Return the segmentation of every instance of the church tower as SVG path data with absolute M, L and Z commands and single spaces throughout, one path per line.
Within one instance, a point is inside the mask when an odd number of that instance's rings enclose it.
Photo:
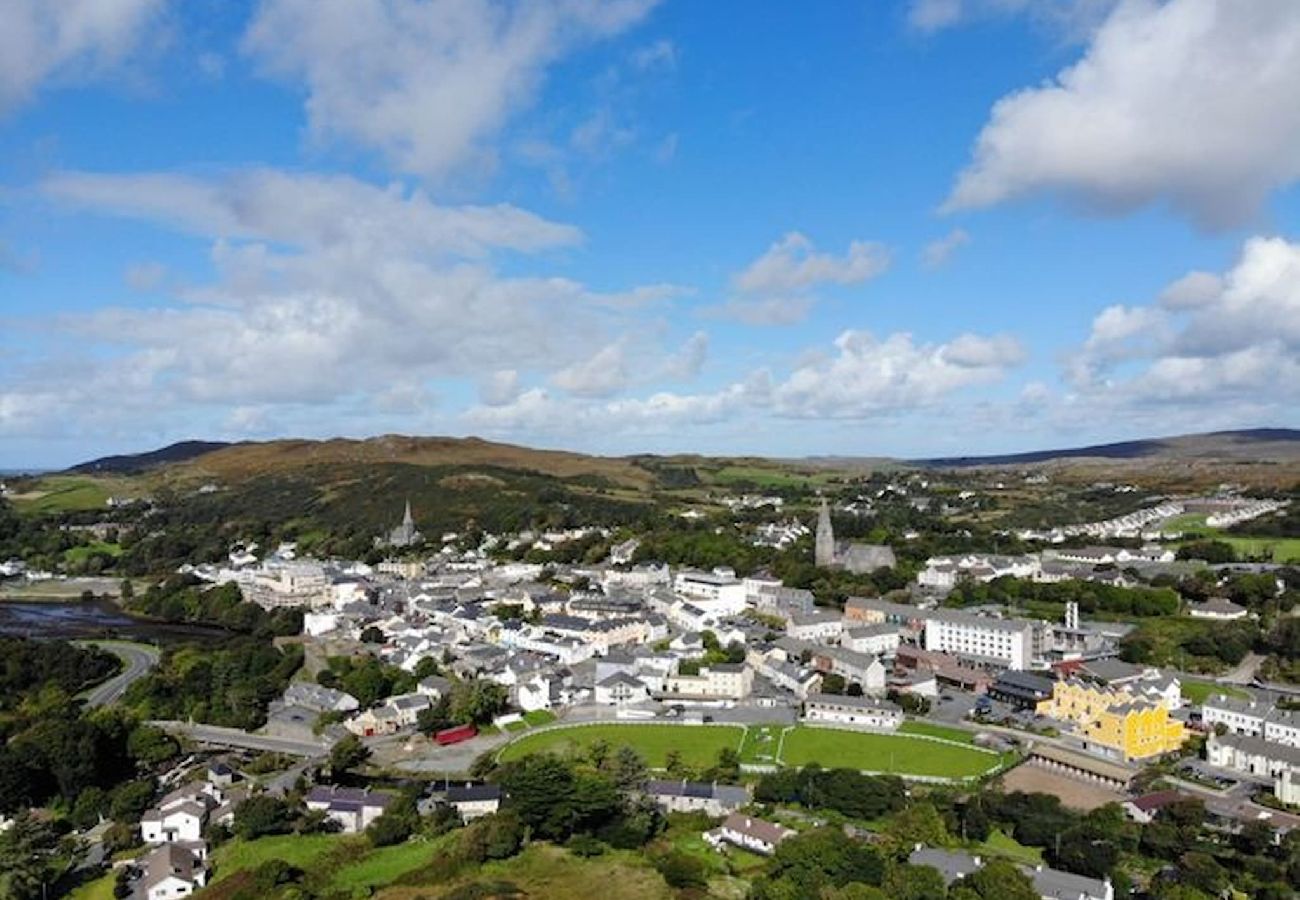
M 404 516 L 402 526 L 407 534 L 413 533 L 414 529 L 414 523 L 410 503 L 408 498 L 406 502 Z
M 835 565 L 835 543 L 829 508 L 826 499 L 822 497 L 816 529 L 815 544 L 815 564 L 820 567 L 827 567 Z

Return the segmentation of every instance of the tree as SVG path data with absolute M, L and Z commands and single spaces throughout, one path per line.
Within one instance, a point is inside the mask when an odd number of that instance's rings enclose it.
M 675 778 L 684 778 L 688 776 L 690 770 L 686 767 L 681 752 L 675 748 L 668 751 L 665 758 L 665 768 L 668 774 Z
M 587 751 L 587 755 L 593 767 L 597 769 L 603 769 L 609 757 L 611 750 L 611 746 L 608 741 L 598 738 L 590 744 Z
M 1040 896 L 1030 879 L 1009 861 L 998 859 L 989 862 L 979 869 L 961 880 L 960 885 L 971 890 L 975 896 L 984 900 L 1040 900 Z M 950 897 L 957 895 L 950 893 Z
M 648 768 L 644 760 L 636 750 L 629 746 L 623 745 L 615 754 L 611 769 L 611 775 L 620 789 L 629 790 L 638 786 L 644 782 L 648 775 Z
M 419 817 L 414 803 L 408 796 L 403 796 L 390 803 L 386 810 L 367 829 L 367 836 L 374 847 L 390 846 L 404 842 L 412 835 L 419 824 Z
M 703 888 L 707 883 L 707 871 L 702 861 L 696 856 L 675 849 L 671 849 L 654 857 L 651 862 L 670 887 L 680 890 L 695 888 Z
M 43 896 L 56 877 L 55 858 L 60 842 L 51 825 L 24 812 L 18 815 L 8 829 L 0 834 L 0 896 L 12 900 L 34 900 Z
M 421 733 L 432 734 L 450 727 L 455 724 L 451 716 L 451 701 L 449 696 L 442 696 L 434 704 L 419 711 L 417 715 L 416 726 Z
M 947 894 L 947 886 L 941 873 L 935 868 L 928 866 L 916 866 L 908 864 L 898 864 L 890 868 L 884 880 L 883 886 L 886 894 L 895 900 L 944 900 Z
M 365 746 L 357 736 L 349 734 L 343 738 L 330 749 L 329 760 L 330 768 L 336 777 L 340 774 L 359 767 L 369 760 L 372 754 L 369 748 Z
M 245 840 L 251 840 L 267 835 L 286 834 L 292 831 L 295 819 L 295 813 L 284 800 L 268 795 L 263 794 L 250 797 L 238 805 L 234 811 L 233 831 L 239 837 Z
M 363 643 L 376 644 L 383 644 L 386 640 L 386 636 L 384 632 L 381 628 L 372 625 L 367 627 L 361 632 L 360 639 Z
M 740 779 L 741 762 L 739 754 L 735 748 L 729 747 L 724 747 L 719 750 L 716 763 L 710 774 L 712 780 L 730 782 L 736 782 Z
M 452 691 L 451 714 L 453 721 L 460 723 L 486 724 L 507 707 L 508 694 L 504 686 L 485 679 L 475 679 L 458 683 Z

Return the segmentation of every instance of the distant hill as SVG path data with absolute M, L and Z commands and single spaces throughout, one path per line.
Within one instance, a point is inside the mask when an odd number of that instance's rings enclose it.
M 128 475 L 139 474 L 165 464 L 183 462 L 232 445 L 227 442 L 213 442 L 192 440 L 179 442 L 157 450 L 136 454 L 108 456 L 74 466 L 68 471 L 80 474 L 113 474 Z
M 1093 459 L 1098 460 L 1167 462 L 1220 461 L 1292 462 L 1300 459 L 1300 429 L 1261 428 L 1138 440 L 1073 448 L 999 455 L 938 458 L 911 461 L 917 465 L 940 468 L 1017 465 L 1027 465 L 1059 461 Z

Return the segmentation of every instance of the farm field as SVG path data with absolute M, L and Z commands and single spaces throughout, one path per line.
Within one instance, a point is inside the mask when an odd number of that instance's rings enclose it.
M 600 724 L 582 725 L 528 734 L 506 746 L 500 754 L 501 761 L 510 761 L 532 753 L 553 752 L 563 755 L 584 751 L 599 739 L 605 741 L 615 750 L 623 745 L 631 746 L 638 751 L 652 768 L 665 768 L 668 752 L 677 749 L 686 765 L 704 767 L 715 764 L 720 749 L 739 749 L 744 733 L 743 725 L 680 726 L 676 725 Z
M 978 777 L 996 766 L 1001 759 L 995 754 L 970 746 L 970 736 L 962 732 L 962 741 L 955 740 L 955 730 L 918 723 L 913 735 L 847 731 L 807 726 L 752 726 L 747 729 L 735 725 L 687 726 L 614 724 L 578 726 L 527 735 L 504 747 L 499 758 L 507 762 L 538 751 L 568 754 L 582 751 L 599 739 L 616 748 L 627 744 L 641 753 L 651 767 L 663 768 L 669 750 L 677 749 L 687 765 L 703 767 L 713 764 L 723 747 L 739 748 L 742 762 L 799 766 L 810 763 L 908 775 L 957 778 Z M 918 733 L 942 739 L 927 740 Z
M 1204 514 L 1186 514 L 1169 520 L 1162 526 L 1169 531 L 1182 531 L 1185 539 L 1212 539 L 1230 544 L 1241 558 L 1269 558 L 1275 563 L 1300 562 L 1300 538 L 1272 537 L 1257 537 L 1236 535 L 1206 525 Z
M 132 483 L 124 479 L 98 477 L 94 478 L 78 475 L 53 475 L 43 477 L 32 483 L 24 484 L 21 493 L 12 494 L 10 498 L 19 511 L 27 513 L 55 513 L 67 511 L 103 509 L 116 488 L 120 488 L 123 494 L 131 495 L 132 490 L 138 491 Z

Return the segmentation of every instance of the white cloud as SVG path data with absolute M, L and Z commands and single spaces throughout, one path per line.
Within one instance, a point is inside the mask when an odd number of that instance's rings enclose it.
M 630 61 L 635 68 L 643 71 L 659 69 L 668 70 L 675 69 L 678 61 L 678 50 L 672 41 L 665 39 L 661 39 L 636 50 L 631 54 Z
M 675 380 L 688 381 L 698 376 L 708 357 L 709 345 L 709 337 L 706 332 L 698 331 L 685 341 L 679 350 L 668 358 L 663 368 L 664 375 Z
M 602 348 L 590 357 L 555 373 L 550 379 L 556 386 L 576 396 L 583 397 L 605 397 L 619 392 L 627 386 L 630 377 L 627 368 L 625 344 L 619 340 Z
M 504 406 L 515 400 L 521 392 L 522 388 L 518 371 L 513 369 L 506 369 L 493 372 L 486 376 L 480 383 L 479 393 L 481 402 L 488 406 Z
M 559 370 L 582 393 L 614 389 L 577 376 L 597 372 L 589 348 L 618 344 L 620 335 L 643 334 L 666 301 L 683 293 L 673 285 L 650 284 L 606 294 L 564 277 L 502 276 L 492 266 L 494 256 L 506 250 L 537 250 L 574 243 L 580 233 L 511 207 L 444 207 L 397 187 L 381 189 L 350 178 L 321 178 L 259 170 L 203 178 L 150 173 L 126 175 L 55 174 L 43 186 L 48 197 L 73 209 L 137 219 L 192 233 L 209 242 L 215 276 L 160 286 L 171 294 L 150 308 L 106 308 L 34 321 L 49 347 L 6 361 L 2 428 L 40 416 L 49 428 L 102 428 L 102 396 L 115 396 L 114 415 L 141 428 L 183 417 L 233 429 L 244 425 L 225 418 L 232 408 L 267 410 L 281 421 L 310 407 L 347 408 L 378 422 L 429 411 L 437 384 L 458 380 L 480 385 L 483 402 L 505 405 L 519 398 L 523 371 L 542 379 Z M 638 384 L 684 374 L 698 363 L 703 343 L 690 341 L 677 355 L 652 340 L 639 339 L 629 357 Z M 132 274 L 137 285 L 153 284 L 156 273 L 144 267 Z
M 864 282 L 882 273 L 889 265 L 889 252 L 879 243 L 853 240 L 843 258 L 816 252 L 811 240 L 798 232 L 789 232 L 734 278 L 736 288 L 745 293 L 789 293 L 806 291 L 822 284 L 848 285 Z
M 305 83 L 307 94 L 306 110 L 312 131 L 320 137 L 340 137 L 380 151 L 399 170 L 437 179 L 464 167 L 486 169 L 495 163 L 490 141 L 516 112 L 533 102 L 547 67 L 578 46 L 617 35 L 644 19 L 654 0 L 538 0 L 522 4 L 478 0 L 263 0 L 243 44 L 269 73 Z
M 6 0 L 0 15 L 0 115 L 31 99 L 45 82 L 53 80 L 77 81 L 103 74 L 120 66 L 140 47 L 165 5 L 167 0 Z
M 1038 193 L 1055 194 L 1095 211 L 1120 214 L 1151 203 L 1166 203 L 1208 228 L 1239 224 L 1256 215 L 1270 192 L 1300 179 L 1300 5 L 1290 0 L 1256 0 L 1238 5 L 1205 0 L 1132 0 L 1119 5 L 1094 34 L 1081 60 L 1044 85 L 1019 91 L 998 101 L 975 146 L 973 161 L 961 174 L 944 209 L 955 210 L 983 207 Z
M 970 243 L 971 238 L 968 232 L 961 228 L 955 228 L 946 235 L 927 244 L 922 250 L 922 261 L 925 268 L 936 269 L 944 266 L 958 249 Z
M 828 360 L 809 362 L 773 388 L 773 400 L 776 411 L 788 416 L 812 418 L 865 418 L 885 413 L 914 410 L 935 403 L 952 392 L 968 386 L 996 381 L 1024 359 L 1024 351 L 1012 337 L 1000 336 L 989 338 L 966 334 L 947 344 L 916 344 L 910 334 L 896 333 L 880 341 L 866 331 L 848 330 L 835 339 L 836 354 Z
M 908 24 L 920 32 L 935 32 L 977 20 L 995 17 L 1025 14 L 1034 20 L 1070 37 L 1082 36 L 1099 24 L 1119 0 L 911 0 L 908 12 Z
M 579 242 L 582 236 L 576 228 L 548 221 L 511 205 L 447 207 L 435 204 L 419 191 L 409 192 L 394 184 L 384 189 L 347 176 L 292 174 L 270 169 L 247 169 L 207 178 L 161 173 L 115 174 L 64 172 L 48 177 L 41 187 L 48 196 L 69 204 L 116 215 L 156 221 L 199 235 L 276 242 L 317 249 L 348 245 L 358 252 L 481 255 L 494 248 L 528 251 Z
M 890 254 L 882 244 L 861 240 L 852 241 L 843 256 L 818 252 L 812 242 L 802 233 L 791 231 L 771 245 L 765 252 L 732 278 L 732 285 L 736 293 L 724 302 L 701 310 L 704 315 L 732 319 L 753 325 L 784 325 L 800 321 L 808 315 L 816 301 L 813 292 L 824 285 L 859 285 L 882 274 L 889 266 Z
M 1226 403 L 1247 403 L 1257 410 L 1286 411 L 1300 399 L 1300 244 L 1277 238 L 1255 238 L 1247 241 L 1235 266 L 1222 277 L 1198 271 L 1173 283 L 1153 305 L 1138 307 L 1112 306 L 1096 316 L 1088 339 L 1067 362 L 1068 379 L 1093 400 L 1140 406 L 1156 403 L 1196 406 L 1204 410 Z

